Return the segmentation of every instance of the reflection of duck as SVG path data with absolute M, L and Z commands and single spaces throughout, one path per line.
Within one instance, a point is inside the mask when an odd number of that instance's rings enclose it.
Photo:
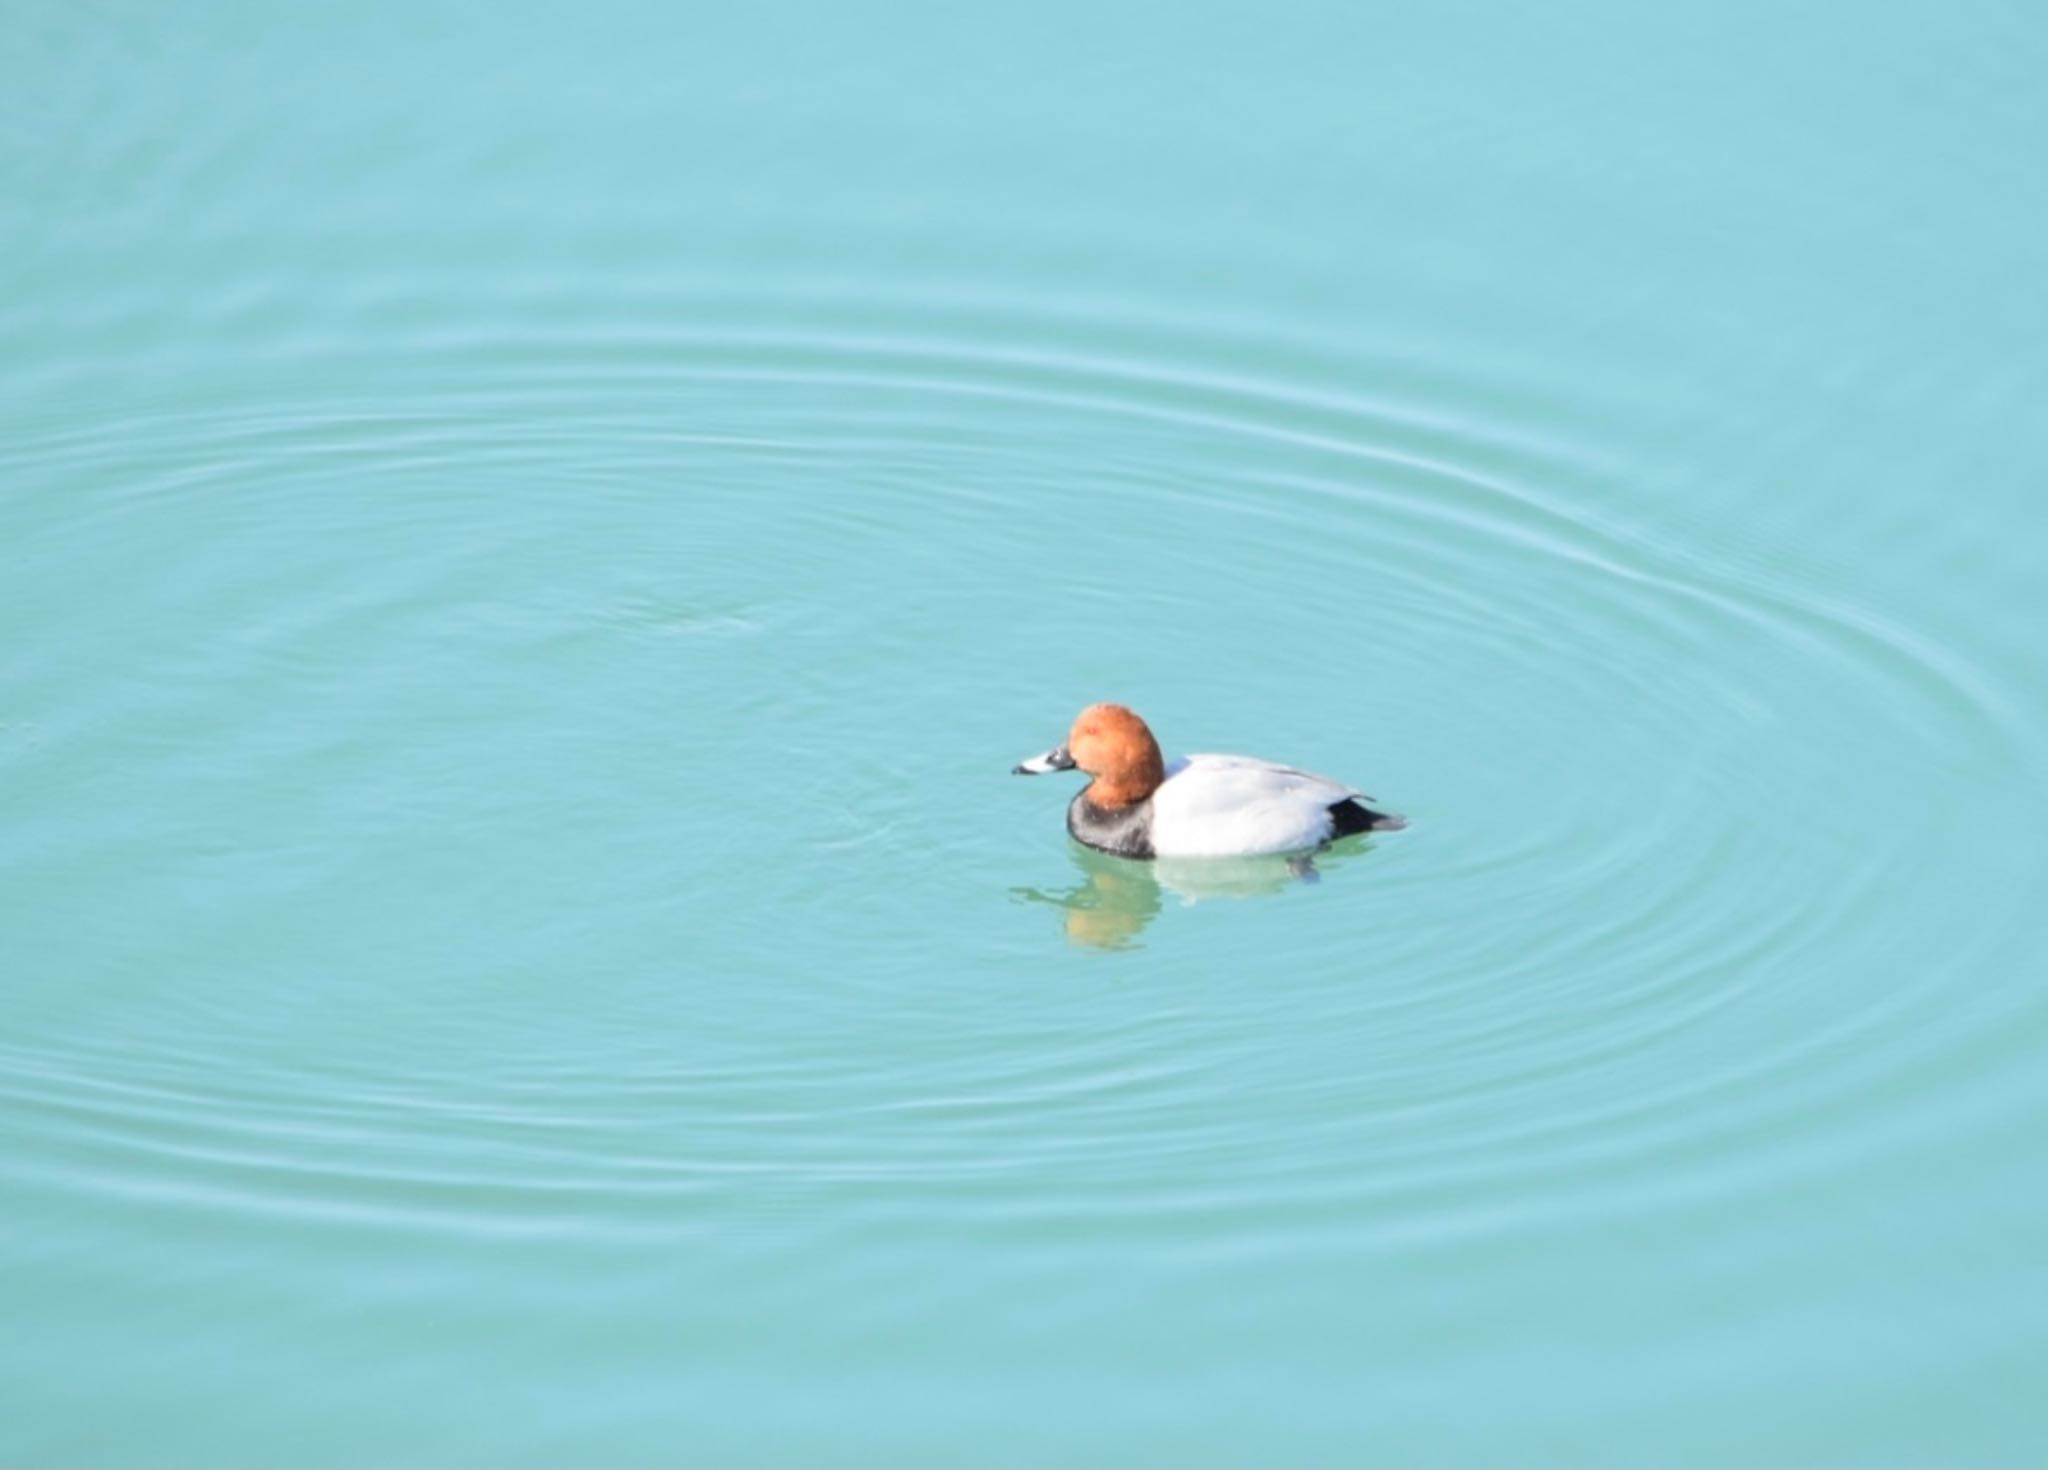
M 1119 704 L 1096 704 L 1080 712 L 1065 744 L 1015 766 L 1018 775 L 1077 769 L 1095 778 L 1069 805 L 1067 825 L 1072 836 L 1090 847 L 1128 857 L 1228 857 L 1310 850 L 1348 834 L 1405 827 L 1402 817 L 1370 809 L 1362 792 L 1333 780 L 1281 764 L 1243 756 L 1197 754 L 1166 763 L 1150 730 L 1136 714 Z
M 1162 906 L 1162 888 L 1151 871 L 1152 865 L 1119 858 L 1073 844 L 1069 852 L 1083 879 L 1076 887 L 1050 892 L 1028 887 L 1013 888 L 1012 895 L 1024 901 L 1044 903 L 1062 908 L 1065 936 L 1074 943 L 1102 949 L 1130 948 Z
M 1238 899 L 1278 894 L 1298 882 L 1315 882 L 1319 876 L 1315 859 L 1305 855 L 1260 855 L 1234 858 L 1131 860 L 1074 843 L 1068 850 L 1084 881 L 1066 890 L 1051 892 L 1025 886 L 1011 890 L 1014 898 L 1061 907 L 1067 939 L 1093 948 L 1118 949 L 1134 947 L 1140 934 L 1160 911 L 1169 892 L 1186 904 L 1224 898 Z M 1327 856 L 1341 861 L 1338 852 Z

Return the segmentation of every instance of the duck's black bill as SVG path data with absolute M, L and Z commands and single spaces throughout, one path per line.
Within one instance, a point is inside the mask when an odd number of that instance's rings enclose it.
M 1065 746 L 1061 746 L 1021 762 L 1014 767 L 1012 774 L 1033 775 L 1075 769 L 1075 762 Z

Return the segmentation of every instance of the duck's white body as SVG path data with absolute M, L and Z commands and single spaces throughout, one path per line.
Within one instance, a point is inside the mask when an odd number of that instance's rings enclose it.
M 1217 857 L 1300 851 L 1317 847 L 1331 838 L 1337 825 L 1331 807 L 1365 793 L 1330 778 L 1255 757 L 1224 754 L 1193 754 L 1168 762 L 1165 779 L 1151 796 L 1150 840 L 1157 857 Z

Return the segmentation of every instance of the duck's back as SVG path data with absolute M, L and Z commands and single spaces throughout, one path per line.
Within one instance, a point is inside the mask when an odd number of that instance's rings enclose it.
M 1195 754 L 1175 760 L 1167 768 L 1167 778 L 1152 795 L 1152 847 L 1159 856 L 1217 856 L 1293 851 L 1316 847 L 1334 834 L 1337 825 L 1330 809 L 1363 794 L 1343 783 L 1292 767 L 1251 757 L 1220 754 Z

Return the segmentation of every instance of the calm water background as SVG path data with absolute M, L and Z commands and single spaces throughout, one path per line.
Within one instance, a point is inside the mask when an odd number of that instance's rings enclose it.
M 818 1462 L 2021 1463 L 2048 1454 L 2048 922 L 2047 421 L 2048 23 L 2024 4 L 1413 6 L 44 4 L 11 4 L 0 28 L 0 1292 L 0 1459 L 107 1464 Z M 1007 776 L 1097 697 L 1137 705 L 1174 749 L 1246 749 L 1350 777 L 1415 824 L 1325 856 L 1312 883 L 1269 865 L 1154 873 L 1069 849 L 1062 782 Z

